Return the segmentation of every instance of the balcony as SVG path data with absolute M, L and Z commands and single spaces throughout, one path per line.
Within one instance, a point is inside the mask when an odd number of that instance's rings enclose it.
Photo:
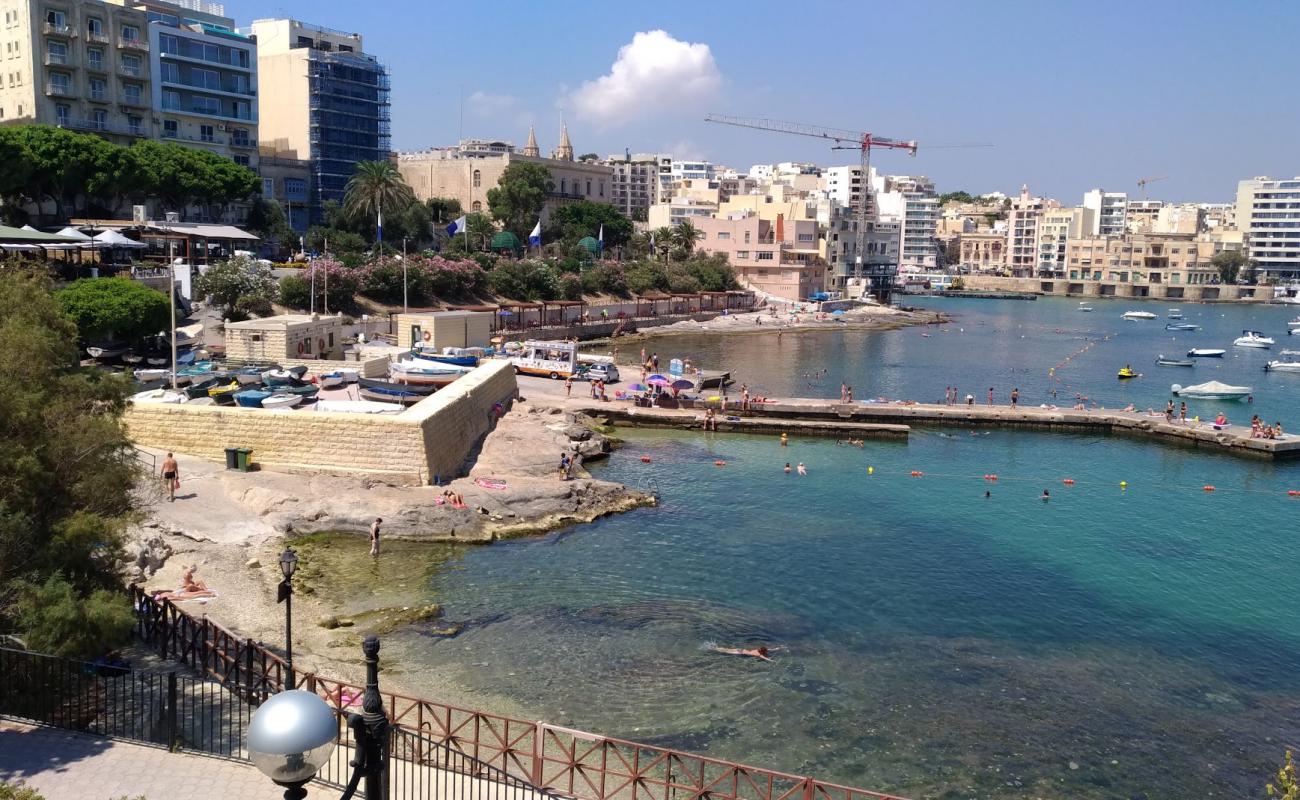
M 76 34 L 71 27 L 65 25 L 57 25 L 46 21 L 43 26 L 43 31 L 46 35 L 63 37 L 64 38 L 75 38 Z
M 149 102 L 143 93 L 132 95 L 124 93 L 120 101 L 123 106 L 142 107 L 148 108 Z
M 74 96 L 70 84 L 66 84 L 46 83 L 46 94 L 51 96 L 68 97 Z
M 150 50 L 149 42 L 136 38 L 129 38 L 119 37 L 118 44 L 119 48 L 135 50 L 146 52 Z
M 143 69 L 140 67 L 130 67 L 123 65 L 119 67 L 119 74 L 126 77 L 139 78 L 143 75 Z
M 108 70 L 103 59 L 96 59 L 94 60 L 88 60 L 85 66 L 88 70 L 107 74 Z
M 145 135 L 143 128 L 139 126 L 129 126 L 113 125 L 106 122 L 92 119 L 81 119 L 61 118 L 58 122 L 59 126 L 64 128 L 141 137 Z
M 43 61 L 44 65 L 49 66 L 69 66 L 73 63 L 71 55 L 66 53 L 60 54 L 47 52 Z
M 243 137 L 245 138 L 232 137 L 229 142 L 231 147 L 240 148 L 253 148 L 257 146 L 257 142 L 251 138 Z
M 89 101 L 96 102 L 105 103 L 109 102 L 107 90 L 91 90 L 88 94 Z
M 108 44 L 110 40 L 109 36 L 105 33 L 99 32 L 88 31 L 85 38 L 88 43 Z

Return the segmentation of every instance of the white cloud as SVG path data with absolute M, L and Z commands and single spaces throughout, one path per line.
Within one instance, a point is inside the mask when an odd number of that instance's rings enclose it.
M 500 95 L 488 93 L 479 89 L 464 99 L 468 111 L 473 115 L 486 117 L 497 116 L 513 111 L 519 104 L 518 98 L 510 95 Z
M 714 96 L 721 85 L 722 79 L 708 44 L 681 42 L 662 30 L 636 33 L 631 42 L 622 47 L 608 74 L 586 82 L 569 96 L 566 105 L 580 117 L 591 121 L 601 128 L 623 125 L 638 118 L 685 110 L 696 110 L 700 104 Z

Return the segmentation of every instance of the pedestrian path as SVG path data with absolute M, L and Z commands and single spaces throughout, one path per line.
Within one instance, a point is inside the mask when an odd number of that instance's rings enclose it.
M 117 800 L 121 798 L 156 800 L 215 798 L 279 798 L 283 791 L 250 764 L 195 755 L 171 753 L 164 749 L 128 743 L 56 729 L 39 727 L 0 719 L 0 782 L 16 783 L 21 780 L 50 800 Z M 310 785 L 308 797 L 314 800 L 339 797 L 339 790 Z

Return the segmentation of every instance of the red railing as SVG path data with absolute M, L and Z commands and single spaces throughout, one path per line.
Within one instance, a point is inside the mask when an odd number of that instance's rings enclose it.
M 825 782 L 815 779 L 543 723 L 521 720 L 383 691 L 389 721 L 440 745 L 419 762 L 428 766 L 455 769 L 447 753 L 455 751 L 542 790 L 582 800 L 905 800 L 898 796 Z M 286 661 L 256 641 L 239 636 L 206 618 L 194 618 L 168 600 L 156 600 L 134 585 L 130 591 L 138 616 L 137 631 L 142 640 L 157 647 L 162 657 L 174 659 L 211 676 L 254 703 L 281 690 L 289 669 Z M 296 686 L 318 694 L 338 710 L 359 707 L 363 687 L 294 668 Z

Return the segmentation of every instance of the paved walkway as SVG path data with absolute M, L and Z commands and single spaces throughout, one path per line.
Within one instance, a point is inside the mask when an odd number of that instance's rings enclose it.
M 0 719 L 0 782 L 25 782 L 49 800 L 116 800 L 123 797 L 162 800 L 213 798 L 270 799 L 282 797 L 282 791 L 250 764 L 194 755 L 169 753 L 165 750 L 54 729 L 36 727 Z M 312 785 L 308 796 L 314 800 L 338 797 L 340 791 Z

